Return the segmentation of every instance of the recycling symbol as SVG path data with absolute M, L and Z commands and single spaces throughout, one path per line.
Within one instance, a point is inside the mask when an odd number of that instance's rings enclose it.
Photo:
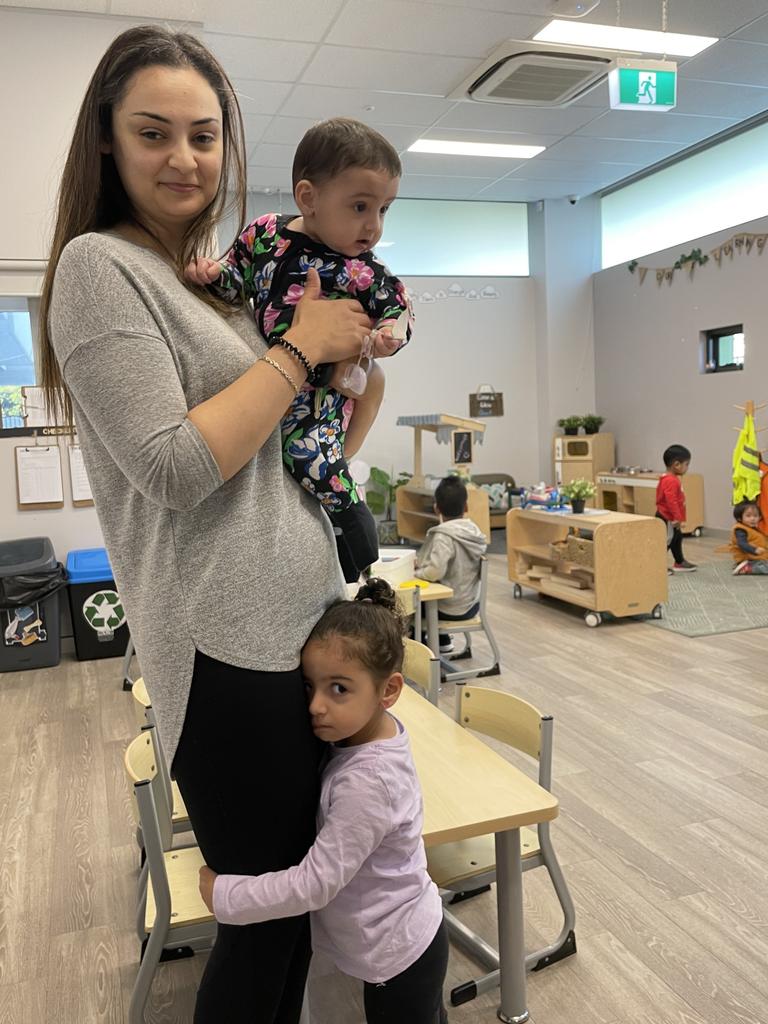
M 91 627 L 97 633 L 99 641 L 107 642 L 113 639 L 115 631 L 126 622 L 125 613 L 118 594 L 113 590 L 102 590 L 89 596 L 84 603 L 82 608 L 84 617 Z

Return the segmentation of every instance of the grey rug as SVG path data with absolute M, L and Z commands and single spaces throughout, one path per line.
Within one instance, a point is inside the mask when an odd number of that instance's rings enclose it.
M 692 637 L 696 637 L 768 627 L 768 576 L 733 576 L 731 560 L 700 565 L 696 572 L 669 576 L 669 600 L 664 609 L 664 618 L 660 620 L 645 619 L 650 625 Z

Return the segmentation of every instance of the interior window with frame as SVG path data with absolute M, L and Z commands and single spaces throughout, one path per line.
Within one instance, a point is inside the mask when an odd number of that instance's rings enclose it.
M 703 361 L 703 373 L 729 372 L 743 369 L 745 356 L 745 342 L 743 324 L 704 331 L 702 335 Z
M 16 429 L 24 427 L 21 389 L 25 386 L 31 387 L 37 384 L 33 344 L 33 327 L 29 301 L 23 297 L 0 296 L 0 429 Z

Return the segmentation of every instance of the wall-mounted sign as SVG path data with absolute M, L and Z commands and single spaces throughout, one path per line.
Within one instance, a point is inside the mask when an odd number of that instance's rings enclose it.
M 477 387 L 477 392 L 469 395 L 469 413 L 471 417 L 478 418 L 500 416 L 504 416 L 503 405 L 503 393 L 495 391 L 491 385 L 482 384 Z
M 637 60 L 626 58 L 618 58 L 614 69 L 610 71 L 608 77 L 610 104 L 612 109 L 667 111 L 675 107 L 676 103 L 677 69 L 677 62 L 652 60 Z

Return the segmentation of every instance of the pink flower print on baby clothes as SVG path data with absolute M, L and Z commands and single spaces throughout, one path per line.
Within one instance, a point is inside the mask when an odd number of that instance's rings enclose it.
M 304 294 L 304 287 L 296 284 L 292 284 L 287 291 L 284 300 L 287 305 L 296 305 Z
M 344 266 L 344 270 L 339 277 L 339 283 L 343 282 L 343 285 L 351 295 L 360 290 L 365 290 L 369 288 L 374 278 L 374 273 L 372 268 L 364 262 L 358 259 L 346 259 Z
M 256 219 L 255 224 L 263 228 L 266 235 L 273 236 L 276 234 L 277 228 L 277 215 L 273 213 L 269 214 L 266 214 Z
M 355 403 L 354 399 L 348 398 L 345 402 L 342 408 L 342 433 L 347 431 L 351 417 L 355 407 Z

